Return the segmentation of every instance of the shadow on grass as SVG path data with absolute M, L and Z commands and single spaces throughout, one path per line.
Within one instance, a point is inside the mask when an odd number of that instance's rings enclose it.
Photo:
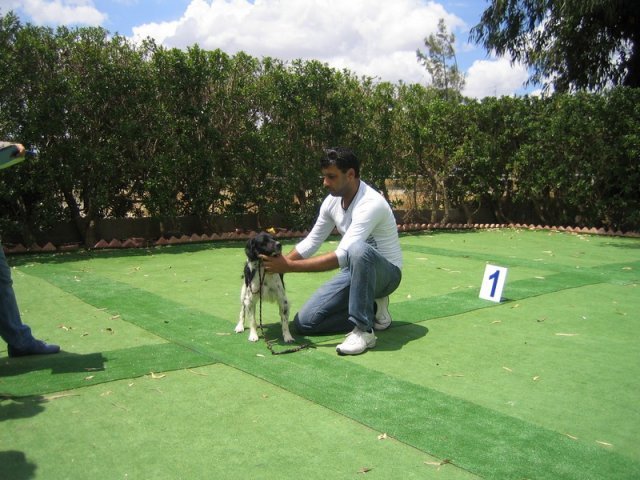
M 381 351 L 395 351 L 400 350 L 406 345 L 411 342 L 422 338 L 428 334 L 429 330 L 422 325 L 408 322 L 394 321 L 391 327 L 384 331 L 376 331 L 377 343 L 375 349 Z M 281 329 L 279 324 L 273 324 L 264 327 L 265 334 L 269 340 L 277 340 L 273 344 L 278 351 L 287 348 L 292 348 L 304 344 L 308 344 L 308 348 L 330 349 L 334 350 L 336 346 L 344 341 L 345 334 L 330 334 L 310 336 L 301 336 L 296 334 L 296 332 L 292 332 L 295 339 L 295 344 L 287 344 L 282 341 Z
M 42 396 L 16 397 L 9 395 L 4 395 L 0 393 L 0 421 L 3 421 L 11 419 L 30 418 L 44 411 L 44 405 L 48 400 Z M 4 463 L 0 459 L 0 466 Z M 11 478 L 9 477 L 0 477 L 1 478 Z
M 44 411 L 44 405 L 48 400 L 42 396 L 16 397 L 0 394 L 0 422 L 7 420 L 13 420 L 33 417 Z M 5 451 L 0 451 L 0 478 L 4 479 L 25 480 L 35 478 L 36 465 L 28 460 L 24 452 L 15 450 L 9 450 Z
M 409 343 L 420 339 L 426 336 L 429 332 L 428 328 L 421 324 L 398 321 L 394 321 L 390 328 L 381 332 L 375 332 L 378 339 L 375 349 L 379 351 L 395 351 L 400 350 Z
M 81 354 L 76 354 L 63 351 L 55 355 L 34 356 L 13 358 L 5 358 L 0 363 L 0 377 L 4 377 L 20 375 L 30 372 L 40 370 L 51 370 L 51 374 L 59 374 L 83 372 L 102 371 L 105 369 L 104 365 L 106 360 L 101 353 Z
M 314 342 L 292 330 L 291 333 L 294 338 L 294 343 L 285 343 L 283 339 L 280 323 L 272 323 L 267 325 L 263 325 L 262 331 L 258 327 L 258 331 L 260 339 L 258 343 L 259 345 L 263 345 L 266 353 L 270 353 L 265 343 L 265 339 L 270 342 L 273 349 L 276 354 L 291 353 L 296 353 L 296 351 L 288 352 L 288 350 L 307 349 L 314 349 L 318 346 Z M 248 336 L 248 328 L 240 335 Z
M 482 229 L 470 229 L 448 229 L 426 230 L 420 230 L 405 232 L 399 232 L 399 238 L 413 237 L 436 236 L 448 234 L 476 234 L 484 230 Z
M 44 405 L 50 400 L 43 396 L 16 397 L 11 395 L 6 395 L 0 392 L 0 422 L 33 417 L 44 411 Z M 24 452 L 15 450 L 8 450 L 6 451 L 0 451 L 0 478 L 4 479 L 23 480 L 35 478 L 35 474 L 37 465 L 29 461 Z M 0 366 L 0 376 L 5 376 L 5 371 Z
M 610 243 L 600 244 L 599 247 L 611 247 L 623 249 L 635 250 L 640 249 L 640 241 L 637 237 L 632 239 L 627 239 L 630 241 L 615 241 L 617 242 L 611 241 Z
M 35 472 L 37 468 L 35 464 L 28 461 L 24 453 L 20 451 L 12 451 L 0 451 L 0 478 L 16 480 L 25 480 L 35 478 Z

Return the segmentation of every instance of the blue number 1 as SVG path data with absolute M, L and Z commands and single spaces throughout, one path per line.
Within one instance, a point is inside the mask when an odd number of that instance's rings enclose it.
M 493 285 L 492 285 L 490 297 L 494 297 L 500 271 L 496 270 L 493 274 L 488 277 L 488 278 L 493 280 Z

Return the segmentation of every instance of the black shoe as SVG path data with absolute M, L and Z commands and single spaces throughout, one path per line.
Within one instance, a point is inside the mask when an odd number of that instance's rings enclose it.
M 33 355 L 40 355 L 55 354 L 60 351 L 60 346 L 52 344 L 48 344 L 40 340 L 36 340 L 32 345 L 24 349 L 19 349 L 15 348 L 10 345 L 8 347 L 8 353 L 9 357 L 17 357 Z

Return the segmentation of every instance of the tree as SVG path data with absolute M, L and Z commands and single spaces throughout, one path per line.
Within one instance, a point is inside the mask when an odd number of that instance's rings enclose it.
M 21 25 L 17 17 L 11 13 L 4 17 L 0 17 L 0 67 L 4 73 L 0 79 L 0 137 L 19 141 L 29 148 L 45 150 L 51 138 L 50 132 L 61 132 L 62 99 L 66 93 L 66 86 L 60 82 L 56 73 L 59 60 L 52 31 L 48 28 Z M 0 209 L 4 217 L 0 224 L 3 234 L 8 236 L 18 232 L 26 244 L 32 244 L 40 227 L 53 225 L 63 218 L 63 209 L 52 170 L 47 167 L 47 154 L 41 154 L 36 158 L 24 163 L 18 168 L 3 171 L 0 181 Z M 40 128 L 44 124 L 48 125 L 49 131 Z
M 464 74 L 458 69 L 454 46 L 455 40 L 455 34 L 449 33 L 443 19 L 439 19 L 437 34 L 431 34 L 423 40 L 427 51 L 424 53 L 418 49 L 416 53 L 418 59 L 426 68 L 432 79 L 432 86 L 437 89 L 442 91 L 445 98 L 449 98 L 449 93 L 454 92 L 459 95 L 463 88 L 465 83 Z
M 532 69 L 528 84 L 543 83 L 547 89 L 552 84 L 556 91 L 599 90 L 614 85 L 640 87 L 640 2 L 628 0 L 492 0 L 491 5 L 483 12 L 480 23 L 471 29 L 471 39 L 499 55 L 510 54 L 513 60 L 523 62 Z
M 470 152 L 467 163 L 460 168 L 460 174 L 463 178 L 463 183 L 473 195 L 471 199 L 476 201 L 475 206 L 478 212 L 481 206 L 490 206 L 498 222 L 520 221 L 513 215 L 521 210 L 521 206 L 529 197 L 522 194 L 523 184 L 528 178 L 519 174 L 529 157 L 521 153 L 525 145 L 536 144 L 530 138 L 535 134 L 534 119 L 542 117 L 540 113 L 542 100 L 536 96 L 514 97 L 504 96 L 499 98 L 487 97 L 477 104 L 473 104 L 467 114 L 475 116 L 473 122 L 478 129 L 477 133 L 468 139 L 467 148 Z M 467 212 L 469 217 L 475 212 Z
M 396 163 L 393 159 L 397 158 L 396 139 L 394 133 L 397 111 L 397 87 L 389 82 L 374 82 L 371 78 L 362 79 L 362 101 L 353 103 L 361 112 L 359 116 L 360 124 L 355 125 L 352 137 L 344 144 L 351 145 L 357 151 L 361 161 L 361 170 L 368 183 L 382 193 L 388 201 L 394 201 L 389 195 L 387 180 L 394 176 Z
M 448 221 L 452 205 L 449 192 L 450 183 L 458 170 L 457 163 L 460 157 L 460 151 L 466 134 L 467 122 L 465 115 L 465 104 L 436 97 L 437 93 L 430 89 L 417 84 L 399 86 L 395 136 L 399 146 L 396 161 L 398 174 L 404 181 L 404 186 L 411 196 L 405 220 L 412 221 L 420 208 L 425 207 L 431 211 L 431 222 L 436 222 L 438 211 L 444 210 L 443 223 Z

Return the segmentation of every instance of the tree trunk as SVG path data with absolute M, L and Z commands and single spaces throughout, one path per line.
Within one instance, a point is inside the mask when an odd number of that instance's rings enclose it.
M 77 232 L 80 238 L 82 243 L 86 246 L 88 246 L 86 235 L 84 222 L 81 213 L 79 206 L 73 194 L 69 190 L 64 190 L 63 195 L 71 213 L 71 217 L 77 230 Z M 95 242 L 90 245 L 90 248 L 94 246 L 96 242 Z

